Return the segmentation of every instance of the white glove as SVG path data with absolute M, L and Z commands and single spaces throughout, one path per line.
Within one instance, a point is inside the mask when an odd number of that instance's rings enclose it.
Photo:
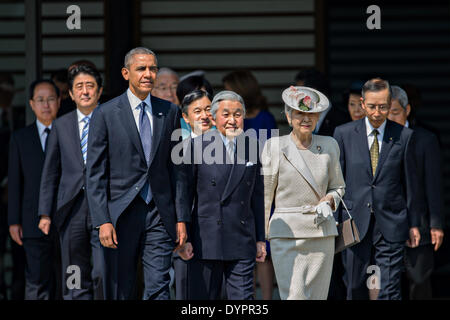
M 325 221 L 334 218 L 330 204 L 328 201 L 322 201 L 324 202 L 320 202 L 315 208 L 315 213 L 316 211 L 317 215 L 314 220 L 314 223 L 318 226 Z

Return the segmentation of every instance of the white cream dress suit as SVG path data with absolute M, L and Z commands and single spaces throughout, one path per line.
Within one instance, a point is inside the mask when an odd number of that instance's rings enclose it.
M 266 237 L 270 242 L 273 262 L 281 299 L 308 300 L 321 300 L 327 298 L 333 263 L 335 237 L 337 232 L 335 219 L 331 217 L 317 226 L 314 221 L 316 217 L 315 208 L 323 197 L 328 194 L 332 195 L 337 209 L 340 200 L 339 195 L 343 197 L 345 185 L 339 161 L 339 148 L 337 143 L 332 137 L 313 135 L 310 147 L 305 150 L 298 149 L 290 134 L 279 137 L 274 137 L 267 142 L 261 156 L 263 165 L 265 200 L 265 219 Z M 273 200 L 275 204 L 275 211 L 270 219 L 270 213 Z

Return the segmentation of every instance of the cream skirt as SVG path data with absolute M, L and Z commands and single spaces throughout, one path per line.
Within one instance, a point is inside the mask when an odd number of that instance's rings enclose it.
M 333 264 L 335 240 L 334 236 L 329 237 L 300 239 L 278 238 L 270 239 L 271 253 L 281 300 L 326 300 L 328 293 L 330 283 Z

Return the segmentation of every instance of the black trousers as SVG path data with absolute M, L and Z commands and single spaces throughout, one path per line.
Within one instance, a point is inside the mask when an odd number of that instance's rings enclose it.
M 379 289 L 378 300 L 401 300 L 401 275 L 404 268 L 403 258 L 404 254 L 405 242 L 389 242 L 383 236 L 374 216 L 372 214 L 368 232 L 362 241 L 358 244 L 343 251 L 342 254 L 344 269 L 344 282 L 347 288 L 347 300 L 364 300 L 369 299 L 369 281 L 374 279 L 374 275 L 379 272 L 378 276 L 379 282 Z M 374 287 L 377 288 L 377 284 L 375 283 Z
M 408 295 L 410 300 L 428 300 L 432 299 L 432 294 L 431 277 L 434 267 L 434 253 L 432 244 L 427 244 L 414 248 L 405 247 L 405 262 L 406 276 L 409 289 L 409 293 Z
M 123 300 L 137 299 L 152 300 L 170 300 L 170 273 L 172 252 L 175 246 L 174 242 L 167 231 L 152 200 L 148 206 L 138 195 L 120 217 L 117 223 L 116 230 L 118 245 L 117 249 L 104 248 L 105 262 L 105 295 L 106 299 Z M 139 258 L 142 262 L 144 281 L 144 288 L 143 297 L 136 297 L 136 273 Z
M 223 284 L 225 285 L 226 297 L 229 300 L 254 300 L 254 287 L 253 289 L 254 278 L 253 274 L 255 267 L 255 259 L 232 260 L 230 261 L 214 260 L 196 259 L 194 258 L 189 265 L 188 283 L 189 299 L 194 300 L 218 300 L 222 298 L 223 290 Z
M 25 252 L 26 263 L 25 272 L 25 277 L 26 281 L 25 288 L 25 300 L 51 300 L 55 299 L 56 293 L 55 264 L 55 258 L 54 251 L 55 241 L 54 236 L 51 232 L 50 235 L 39 238 L 26 238 L 22 239 Z
M 103 252 L 98 235 L 98 231 L 93 228 L 88 210 L 87 201 L 83 191 L 81 191 L 76 200 L 69 216 L 59 232 L 61 249 L 62 275 L 62 295 L 64 300 L 103 300 L 103 272 L 104 266 Z

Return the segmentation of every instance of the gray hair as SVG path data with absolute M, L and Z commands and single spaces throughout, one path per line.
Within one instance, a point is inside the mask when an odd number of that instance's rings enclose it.
M 161 67 L 163 68 L 160 68 L 157 74 L 157 76 L 164 75 L 164 74 L 173 75 L 177 77 L 178 78 L 179 78 L 178 74 L 173 69 L 165 67 Z
M 362 89 L 361 95 L 364 100 L 365 98 L 365 94 L 367 91 L 372 92 L 377 92 L 382 91 L 386 89 L 388 89 L 389 93 L 389 100 L 391 100 L 392 95 L 392 91 L 388 81 L 380 78 L 375 78 L 367 81 L 364 85 Z
M 216 113 L 219 107 L 219 103 L 226 100 L 231 101 L 238 101 L 242 105 L 244 112 L 244 117 L 246 111 L 245 104 L 243 98 L 238 94 L 232 91 L 229 91 L 225 90 L 220 92 L 215 95 L 213 100 L 211 104 L 211 113 L 214 120 L 216 119 Z
M 156 65 L 157 65 L 157 60 L 156 55 L 154 52 L 147 48 L 143 47 L 137 47 L 133 49 L 132 49 L 125 55 L 124 64 L 125 68 L 127 68 L 128 69 L 131 63 L 131 61 L 134 55 L 139 54 L 145 54 L 152 55 L 154 56 Z
M 408 104 L 409 103 L 407 94 L 401 87 L 397 86 L 393 85 L 395 86 L 391 86 L 392 94 L 392 100 L 398 100 L 398 101 L 402 108 L 404 108 L 406 111 L 406 108 Z

